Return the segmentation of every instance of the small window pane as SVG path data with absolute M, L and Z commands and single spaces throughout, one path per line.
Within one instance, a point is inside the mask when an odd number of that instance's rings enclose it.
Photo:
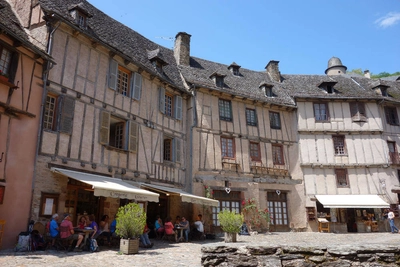
M 246 109 L 246 119 L 247 125 L 253 126 L 257 126 L 256 113 L 254 109 Z
M 270 127 L 273 129 L 281 129 L 281 127 L 280 114 L 276 112 L 271 112 L 269 113 L 270 121 Z
M 223 158 L 234 158 L 234 148 L 233 139 L 231 138 L 226 138 L 222 137 L 221 140 L 221 153 Z
M 345 145 L 345 140 L 344 136 L 333 136 L 333 141 L 334 145 L 335 155 L 344 155 L 346 154 Z
M 227 100 L 219 99 L 219 109 L 220 119 L 226 121 L 232 121 L 231 112 L 231 102 Z

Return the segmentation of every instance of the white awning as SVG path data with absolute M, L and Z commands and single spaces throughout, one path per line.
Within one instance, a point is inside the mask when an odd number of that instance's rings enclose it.
M 322 205 L 326 208 L 388 208 L 391 206 L 383 200 L 380 196 L 376 195 L 317 195 L 315 196 Z
M 64 175 L 68 177 L 82 182 L 91 185 L 94 190 L 94 195 L 97 196 L 132 199 L 139 201 L 144 201 L 159 202 L 159 194 L 133 186 L 129 184 L 118 178 L 113 178 L 104 176 L 85 173 L 74 171 L 58 168 L 51 168 L 51 171 Z
M 181 196 L 181 201 L 186 202 L 204 205 L 218 207 L 219 205 L 219 201 L 217 200 L 212 199 L 204 197 L 202 197 L 191 194 L 179 189 L 162 186 L 150 184 L 146 184 L 142 183 L 141 186 L 142 187 L 166 194 L 167 195 L 177 195 Z

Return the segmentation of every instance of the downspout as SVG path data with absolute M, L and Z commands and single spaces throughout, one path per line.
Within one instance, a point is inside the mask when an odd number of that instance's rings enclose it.
M 53 63 L 48 60 L 45 64 L 45 68 L 42 73 L 43 81 L 43 89 L 39 121 L 39 126 L 37 136 L 37 144 L 35 156 L 33 173 L 31 197 L 31 205 L 29 217 L 31 221 L 32 218 L 32 213 L 34 190 L 37 166 L 37 161 L 39 152 L 42 142 L 41 138 L 42 132 L 43 117 L 47 95 L 47 88 L 48 76 L 49 72 L 53 67 L 55 63 Z M 48 39 L 47 52 L 50 56 L 52 50 L 53 38 L 53 33 L 57 30 L 61 23 L 62 22 L 58 22 L 58 25 L 54 28 L 48 20 L 47 25 L 49 33 Z
M 196 98 L 196 88 L 194 84 L 189 88 L 193 88 L 192 95 L 192 110 L 193 108 L 192 114 L 193 118 L 193 122 L 190 128 L 189 139 L 189 166 L 188 170 L 189 174 L 189 184 L 188 188 L 189 193 L 193 193 L 193 158 L 193 132 L 194 128 L 197 126 L 197 117 Z

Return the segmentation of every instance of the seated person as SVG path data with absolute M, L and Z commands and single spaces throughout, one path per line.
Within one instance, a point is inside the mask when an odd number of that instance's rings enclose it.
M 175 217 L 177 218 L 176 219 L 174 224 L 175 228 L 178 227 L 181 222 L 181 219 L 179 215 Z
M 148 235 L 149 231 L 150 233 L 150 228 L 149 230 L 148 226 L 146 222 L 143 233 L 144 234 L 140 235 L 140 240 L 143 245 L 145 248 L 149 248 L 153 247 L 154 244 L 150 242 Z
M 168 235 L 175 235 L 175 241 L 178 242 L 177 236 L 177 232 L 175 231 L 174 230 L 174 226 L 171 221 L 171 217 L 168 216 L 166 219 L 166 221 L 164 225 L 165 230 L 165 234 Z
M 79 220 L 79 221 L 78 225 L 79 229 L 84 229 L 87 225 L 87 220 L 86 216 L 82 215 Z
M 203 224 L 201 220 L 202 220 L 202 216 L 203 215 L 199 214 L 196 221 L 194 223 L 193 233 L 193 237 L 199 237 L 201 238 L 204 234 L 204 228 Z
M 105 236 L 107 239 L 108 244 L 110 247 L 111 243 L 111 233 L 110 233 L 108 221 L 109 221 L 109 216 L 107 215 L 103 215 L 102 219 L 99 226 L 101 234 L 100 232 L 99 236 Z
M 188 238 L 190 230 L 189 224 L 189 220 L 188 222 L 185 217 L 182 217 L 182 221 L 180 222 L 179 226 L 183 228 L 183 234 L 185 235 L 185 239 L 187 243 L 188 242 Z
M 81 244 L 83 240 L 83 235 L 81 234 L 75 234 L 73 224 L 72 225 L 70 214 L 65 214 L 64 217 L 64 219 L 60 225 L 60 229 L 61 229 L 60 233 L 60 237 L 63 239 L 72 240 L 70 241 L 77 240 L 78 240 L 74 249 L 74 251 L 82 251 L 79 247 Z
M 95 221 L 95 217 L 94 214 L 90 214 L 92 215 L 89 215 L 89 222 L 88 227 L 89 227 L 94 230 L 90 237 L 92 239 L 98 238 L 97 237 L 100 233 L 100 231 L 98 225 Z
M 116 226 L 117 222 L 115 217 L 110 226 L 110 230 L 111 236 L 115 237 L 116 235 L 116 231 L 115 233 L 116 229 Z
M 156 234 L 159 238 L 164 232 L 164 226 L 161 219 L 159 215 L 158 214 L 156 218 L 155 225 Z
M 55 242 L 55 238 L 59 237 L 59 233 L 58 218 L 59 217 L 57 213 L 55 214 L 53 214 L 52 219 L 49 225 L 49 231 L 50 235 L 53 240 L 52 239 L 52 244 L 53 246 Z

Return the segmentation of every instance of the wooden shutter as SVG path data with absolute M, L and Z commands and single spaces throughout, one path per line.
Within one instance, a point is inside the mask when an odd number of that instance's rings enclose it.
M 129 151 L 133 152 L 137 152 L 138 145 L 138 125 L 136 122 L 132 121 L 130 121 L 129 141 Z
M 165 114 L 165 89 L 162 87 L 160 87 L 159 90 L 159 108 L 161 113 L 164 114 Z
M 117 86 L 118 68 L 118 62 L 112 59 L 110 60 L 109 75 L 109 88 L 116 90 Z
M 178 95 L 176 95 L 175 98 L 175 118 L 179 120 L 182 120 L 182 97 Z
M 132 91 L 131 95 L 133 99 L 140 100 L 141 96 L 142 82 L 142 76 L 138 73 L 133 73 L 131 81 L 132 81 L 132 85 L 131 89 Z
M 106 111 L 101 111 L 100 122 L 100 131 L 99 140 L 101 144 L 109 145 L 109 140 L 110 122 L 110 113 Z
M 174 138 L 173 141 L 173 148 L 174 158 L 174 162 L 180 162 L 181 160 L 181 140 L 180 140 L 176 138 Z
M 72 133 L 73 121 L 74 109 L 74 105 L 75 101 L 74 98 L 67 96 L 62 96 L 60 100 L 61 100 L 61 107 L 59 125 L 59 131 L 65 133 L 70 134 Z
M 14 83 L 15 78 L 18 66 L 19 54 L 15 52 L 13 52 L 11 58 L 10 67 L 8 72 L 9 76 L 9 82 Z

